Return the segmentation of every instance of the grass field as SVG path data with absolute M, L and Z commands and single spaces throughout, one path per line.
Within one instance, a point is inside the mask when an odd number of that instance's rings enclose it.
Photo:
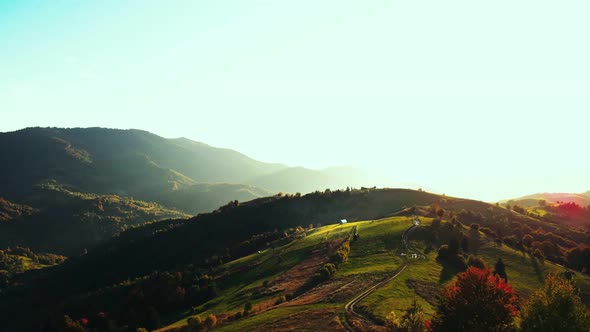
M 408 286 L 408 280 L 420 280 L 432 285 L 437 284 L 442 287 L 452 281 L 458 271 L 440 264 L 436 260 L 437 253 L 433 251 L 425 255 L 427 260 L 418 260 L 410 263 L 407 269 L 397 278 L 365 299 L 360 305 L 367 311 L 373 313 L 376 318 L 383 319 L 391 311 L 395 311 L 399 317 L 415 298 L 422 305 L 428 318 L 434 314 L 434 307 L 423 298 L 416 294 L 415 290 Z M 498 258 L 502 258 L 506 266 L 508 281 L 516 291 L 523 301 L 544 284 L 544 277 L 550 272 L 564 272 L 565 268 L 547 261 L 542 263 L 526 254 L 503 245 L 499 247 L 490 239 L 486 238 L 480 233 L 483 242 L 477 253 L 492 270 Z M 590 291 L 590 278 L 577 273 L 576 284 L 584 291 Z M 416 248 L 423 248 L 424 243 L 417 243 Z
M 301 305 L 287 303 L 277 307 L 268 306 L 259 308 L 260 312 L 220 326 L 218 330 L 223 331 L 247 330 L 282 319 L 286 327 L 291 323 L 287 318 L 310 310 L 310 317 L 319 312 L 328 313 L 327 320 L 338 319 L 338 314 L 343 312 L 343 306 L 357 293 L 368 287 L 381 276 L 393 271 L 405 261 L 398 255 L 401 244 L 401 234 L 413 224 L 411 217 L 393 217 L 385 219 L 355 222 L 342 225 L 330 225 L 319 228 L 307 230 L 296 239 L 273 250 L 269 248 L 260 252 L 225 264 L 215 273 L 231 275 L 223 283 L 223 289 L 220 296 L 196 309 L 202 317 L 214 312 L 218 317 L 240 311 L 247 301 L 254 305 L 273 302 L 281 293 L 257 295 L 256 291 L 262 288 L 264 281 L 271 282 L 284 277 L 287 271 L 308 261 L 321 246 L 344 237 L 356 226 L 360 239 L 352 242 L 348 260 L 324 286 L 329 288 L 330 284 L 354 284 L 354 289 L 344 297 L 332 297 Z M 452 281 L 458 271 L 442 265 L 436 261 L 437 251 L 426 253 L 426 259 L 408 260 L 408 267 L 396 278 L 364 299 L 357 307 L 382 320 L 392 309 L 400 316 L 415 298 L 423 307 L 428 318 L 434 314 L 433 297 L 424 289 L 437 290 Z M 563 267 L 547 262 L 542 263 L 520 252 L 505 246 L 500 247 L 480 233 L 481 239 L 478 255 L 492 268 L 500 256 L 505 263 L 509 282 L 523 299 L 542 285 L 544 276 L 550 272 L 564 271 Z M 590 292 L 590 278 L 577 274 L 576 279 L 580 288 Z M 427 246 L 426 242 L 410 239 L 413 246 L 423 252 Z M 180 327 L 187 321 L 185 317 L 169 327 Z M 433 220 L 422 217 L 422 228 Z

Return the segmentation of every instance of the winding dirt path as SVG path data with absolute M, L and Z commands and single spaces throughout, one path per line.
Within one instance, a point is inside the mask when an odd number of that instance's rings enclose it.
M 377 324 L 369 318 L 355 311 L 355 305 L 357 304 L 367 297 L 376 290 L 389 282 L 394 279 L 402 273 L 408 266 L 407 261 L 403 261 L 405 262 L 395 270 L 391 276 L 375 284 L 362 292 L 356 296 L 350 301 L 346 304 L 344 308 L 347 314 L 357 318 L 363 322 L 373 325 Z M 414 230 L 420 223 L 419 217 L 415 216 L 413 222 L 412 226 L 405 230 L 402 236 L 402 241 L 405 248 L 414 252 L 418 253 L 418 251 L 412 247 L 408 240 L 408 234 Z M 352 332 L 356 331 L 353 327 L 348 327 L 347 329 Z

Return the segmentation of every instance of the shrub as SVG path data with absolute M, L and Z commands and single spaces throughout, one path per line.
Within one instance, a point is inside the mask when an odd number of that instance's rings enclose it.
M 434 228 L 439 228 L 441 225 L 441 220 L 439 219 L 433 219 L 432 224 L 431 222 L 431 227 Z
M 275 306 L 276 305 L 286 302 L 286 297 L 285 295 L 281 295 L 275 302 Z
M 485 227 L 482 227 L 481 229 L 480 227 L 480 231 L 485 234 L 493 238 L 496 238 L 497 236 L 497 234 L 489 228 Z
M 330 279 L 336 272 L 336 268 L 334 264 L 330 263 L 326 263 L 318 272 L 316 276 L 319 282 L 325 281 Z
M 203 323 L 202 319 L 198 316 L 192 316 L 194 317 L 189 317 L 187 320 L 187 324 L 189 328 L 189 331 L 197 331 L 203 328 Z
M 385 323 L 388 328 L 395 331 L 400 324 L 400 322 L 395 312 L 396 311 L 392 311 L 388 313 L 385 318 Z
M 523 332 L 542 331 L 568 331 L 575 332 L 590 331 L 590 317 L 580 298 L 576 289 L 572 283 L 559 275 L 551 274 L 546 277 L 544 287 L 536 291 L 531 297 L 524 309 L 522 315 L 521 327 Z
M 465 270 L 466 266 L 465 260 L 463 256 L 458 254 L 453 254 L 447 245 L 443 245 L 438 249 L 438 254 L 437 261 L 444 262 L 460 270 Z
M 533 241 L 533 237 L 531 235 L 527 234 L 528 235 L 524 235 L 522 239 L 522 244 L 525 246 L 530 247 Z
M 505 264 L 504 264 L 502 259 L 500 257 L 495 265 L 493 274 L 496 274 L 502 278 L 503 278 L 507 283 L 508 279 L 505 268 Z
M 407 329 L 408 332 L 425 332 L 425 324 L 424 313 L 422 307 L 418 304 L 416 300 L 414 299 L 411 306 L 407 308 L 405 312 L 402 316 L 400 324 L 401 327 Z
M 468 260 L 467 261 L 467 265 L 481 269 L 485 269 L 486 267 L 484 260 L 477 256 L 469 256 Z
M 211 329 L 216 326 L 217 322 L 217 318 L 215 315 L 211 314 L 205 319 L 204 324 L 208 329 Z
M 244 305 L 244 315 L 248 315 L 253 308 L 252 303 L 248 301 Z
M 345 241 L 337 250 L 335 254 L 331 256 L 331 257 L 330 261 L 337 267 L 338 267 L 347 261 L 348 255 L 350 251 L 350 246 L 349 241 Z

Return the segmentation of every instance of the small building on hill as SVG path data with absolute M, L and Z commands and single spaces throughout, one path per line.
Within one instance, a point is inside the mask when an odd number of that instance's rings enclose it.
M 341 219 L 340 222 L 340 224 L 346 224 L 347 222 L 347 220 L 345 219 Z

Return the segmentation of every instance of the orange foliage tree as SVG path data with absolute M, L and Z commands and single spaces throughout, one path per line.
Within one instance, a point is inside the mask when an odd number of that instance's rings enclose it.
M 470 267 L 467 271 L 459 274 L 457 280 L 443 289 L 440 297 L 436 315 L 428 325 L 432 331 L 463 331 L 498 332 L 514 330 L 514 317 L 519 316 L 518 299 L 513 289 L 504 279 L 492 274 L 488 268 L 482 269 Z

